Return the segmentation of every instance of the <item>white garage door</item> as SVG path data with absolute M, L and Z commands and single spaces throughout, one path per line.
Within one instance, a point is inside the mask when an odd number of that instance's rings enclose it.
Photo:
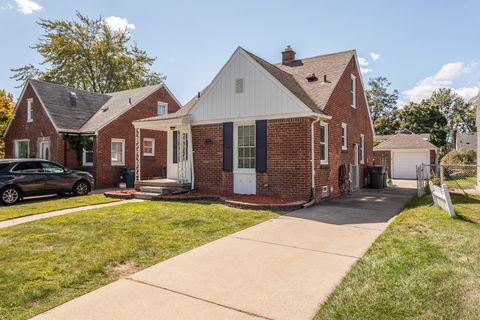
M 418 152 L 408 151 L 398 151 L 392 152 L 393 161 L 392 170 L 392 174 L 394 179 L 416 179 L 416 166 L 422 164 L 430 164 L 429 155 L 429 150 L 425 151 Z

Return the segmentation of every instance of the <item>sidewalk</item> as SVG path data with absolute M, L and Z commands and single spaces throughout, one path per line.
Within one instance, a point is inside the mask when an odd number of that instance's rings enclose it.
M 312 319 L 321 304 L 370 245 L 415 193 L 415 189 L 397 187 L 384 190 L 365 190 L 326 202 L 320 205 L 294 212 L 265 222 L 210 243 L 158 264 L 66 303 L 33 319 L 67 319 L 71 320 L 102 319 L 280 319 Z
M 12 219 L 3 221 L 0 222 L 0 229 L 17 225 L 46 218 L 58 216 L 72 213 L 82 211 L 113 206 L 124 204 L 132 202 L 138 202 L 144 200 L 133 199 L 131 200 L 124 200 L 120 201 L 101 204 L 94 205 L 90 205 L 79 207 L 48 212 L 27 216 Z

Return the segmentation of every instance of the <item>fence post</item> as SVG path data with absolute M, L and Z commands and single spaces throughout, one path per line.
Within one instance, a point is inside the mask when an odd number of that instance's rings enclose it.
M 440 184 L 441 186 L 444 182 L 444 166 L 442 165 L 440 165 Z

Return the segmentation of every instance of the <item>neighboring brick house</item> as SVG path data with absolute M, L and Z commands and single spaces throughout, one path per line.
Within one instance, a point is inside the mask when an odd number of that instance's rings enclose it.
M 167 178 L 190 183 L 193 188 L 202 192 L 249 194 L 307 199 L 338 196 L 349 188 L 354 191 L 364 187 L 366 167 L 373 162 L 373 129 L 355 50 L 296 60 L 294 51 L 288 46 L 282 53 L 282 63 L 272 64 L 239 47 L 209 85 L 177 113 L 134 121 L 135 128 L 168 131 Z M 148 185 L 148 181 L 139 181 L 140 185 Z
M 121 171 L 124 166 L 134 168 L 135 142 L 132 121 L 160 114 L 177 112 L 181 105 L 164 84 L 106 94 L 102 94 L 71 88 L 48 81 L 42 81 L 30 79 L 25 85 L 16 107 L 13 120 L 9 124 L 4 135 L 6 158 L 42 158 L 52 160 L 70 167 L 90 171 L 95 176 L 97 188 L 114 187 L 121 181 Z M 158 131 L 144 131 L 142 135 L 145 152 L 142 152 L 141 159 L 145 169 L 142 178 L 162 177 L 165 173 L 166 163 L 166 134 Z M 77 153 L 72 147 L 70 141 L 80 136 L 92 142 L 86 144 L 86 148 Z
M 386 140 L 374 147 L 374 159 L 376 164 L 387 166 L 388 176 L 394 179 L 416 179 L 416 167 L 421 164 L 430 165 L 430 170 L 425 171 L 437 170 L 438 158 L 436 146 L 429 142 L 425 135 L 415 134 L 407 130 L 403 130 L 397 134 L 391 136 Z

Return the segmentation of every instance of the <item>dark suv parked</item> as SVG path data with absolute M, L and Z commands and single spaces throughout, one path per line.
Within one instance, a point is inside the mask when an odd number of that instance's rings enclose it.
M 94 186 L 94 179 L 91 173 L 71 170 L 61 165 L 51 161 L 32 159 L 7 159 L 5 160 L 0 160 L 0 200 L 3 204 L 10 205 L 15 203 L 24 197 L 51 194 L 62 194 L 71 192 L 75 195 L 85 195 L 89 193 Z

